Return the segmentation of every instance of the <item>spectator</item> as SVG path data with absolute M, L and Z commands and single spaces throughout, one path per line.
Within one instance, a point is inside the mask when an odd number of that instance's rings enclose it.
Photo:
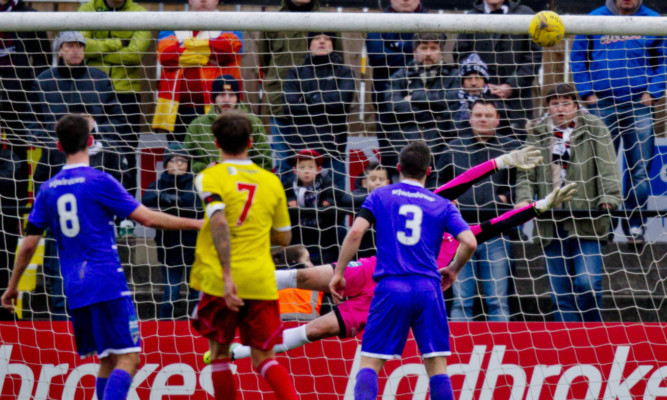
M 425 140 L 435 158 L 443 152 L 448 133 L 452 130 L 450 125 L 451 115 L 448 100 L 459 86 L 458 78 L 453 68 L 443 64 L 443 47 L 446 39 L 444 35 L 429 33 L 419 33 L 414 36 L 414 59 L 406 67 L 399 70 L 391 76 L 391 89 L 386 92 L 386 99 L 398 125 L 395 131 L 387 132 L 393 151 L 383 154 L 383 165 L 390 168 L 392 177 L 397 177 L 395 167 L 398 162 L 398 154 L 410 141 Z
M 27 181 L 27 167 L 26 162 L 20 159 L 16 154 L 0 145 L 0 267 L 0 291 L 4 291 L 8 286 L 11 271 L 14 265 L 15 253 L 20 235 L 21 213 L 18 206 L 21 199 L 17 195 L 19 186 Z M 2 309 L 0 313 L 0 321 L 15 319 L 9 311 Z
M 159 319 L 166 319 L 186 317 L 194 310 L 199 293 L 188 285 L 191 268 L 194 261 L 197 231 L 175 231 L 157 230 L 155 238 L 158 251 L 158 260 L 163 266 L 164 292 L 159 311 Z M 142 198 L 142 203 L 146 206 L 170 214 L 182 217 L 197 218 L 202 205 L 194 189 L 194 176 L 190 170 L 189 154 L 180 143 L 171 143 L 164 153 L 163 158 L 164 171 L 155 182 L 151 183 Z M 177 311 L 180 295 L 180 288 L 183 283 L 187 284 L 189 293 L 185 302 L 185 307 Z
M 131 193 L 136 185 L 136 149 L 138 145 L 138 139 L 143 123 L 140 94 L 141 90 L 141 67 L 142 59 L 150 46 L 152 36 L 150 31 L 84 31 L 82 35 L 86 38 L 85 57 L 87 65 L 103 70 L 111 79 L 123 112 L 128 122 L 131 133 L 127 133 L 127 141 L 131 151 L 124 154 L 131 170 L 127 174 L 131 181 L 128 185 Z M 90 0 L 79 8 L 79 12 L 142 12 L 147 10 L 130 0 Z
M 288 207 L 293 208 L 297 207 L 313 209 L 313 214 L 298 215 L 298 221 L 293 225 L 292 234 L 292 243 L 305 245 L 316 264 L 333 262 L 337 256 L 337 223 L 335 214 L 319 212 L 316 209 L 329 207 L 334 204 L 334 191 L 331 182 L 326 175 L 322 173 L 322 156 L 316 150 L 302 150 L 293 158 L 294 170 L 294 175 L 285 185 L 285 189 Z
M 338 190 L 346 190 L 346 169 L 347 119 L 354 96 L 355 85 L 353 70 L 343 65 L 343 58 L 334 52 L 335 33 L 310 32 L 308 37 L 309 51 L 302 65 L 290 69 L 283 87 L 284 91 L 284 114 L 291 119 L 291 125 L 297 133 L 285 138 L 290 150 L 312 149 L 327 156 L 328 167 L 333 171 L 333 182 Z
M 52 136 L 56 122 L 66 114 L 86 112 L 96 121 L 100 133 L 105 140 L 122 151 L 129 151 L 127 136 L 128 130 L 127 123 L 108 75 L 96 68 L 87 66 L 84 62 L 84 48 L 86 41 L 80 32 L 65 31 L 56 40 L 56 48 L 58 52 L 58 65 L 42 72 L 35 80 L 33 88 L 29 93 L 31 111 L 27 127 L 30 131 L 31 139 L 41 146 L 48 145 L 54 148 L 56 139 Z
M 199 115 L 207 114 L 214 101 L 211 97 L 211 86 L 214 79 L 221 75 L 231 75 L 237 79 L 241 79 L 240 68 L 242 45 L 242 32 L 236 31 L 161 31 L 158 37 L 158 60 L 161 66 L 160 78 L 158 85 L 158 99 L 152 124 L 153 128 L 168 132 L 171 140 L 183 142 L 187 126 Z M 190 11 L 201 12 L 217 12 L 218 0 L 188 0 Z
M 453 111 L 453 119 L 458 129 L 462 129 L 469 124 L 470 112 L 473 102 L 481 97 L 497 99 L 497 96 L 491 95 L 489 85 L 490 78 L 487 65 L 482 61 L 476 53 L 472 53 L 464 60 L 460 63 L 459 72 L 461 83 L 461 87 L 456 94 L 456 100 L 460 105 Z
M 26 142 L 28 135 L 24 123 L 28 118 L 29 108 L 27 95 L 32 87 L 35 77 L 50 66 L 51 56 L 50 44 L 46 32 L 36 32 L 0 32 L 0 130 L 4 131 L 8 144 L 13 152 L 23 161 L 27 160 L 27 148 Z M 32 12 L 36 11 L 21 0 L 0 0 L 0 13 Z M 27 199 L 27 184 L 17 187 L 19 199 Z
M 372 68 L 372 77 L 373 81 L 372 92 L 372 98 L 376 107 L 378 119 L 377 128 L 377 135 L 382 165 L 392 169 L 396 166 L 395 158 L 388 155 L 394 150 L 387 133 L 397 130 L 390 115 L 391 109 L 390 104 L 386 99 L 386 94 L 391 86 L 390 77 L 399 70 L 408 66 L 413 59 L 413 33 L 368 33 L 366 43 L 369 64 Z M 391 0 L 390 6 L 385 9 L 384 13 L 408 13 L 423 14 L 428 13 L 419 0 Z
M 66 307 L 64 294 L 63 281 L 60 271 L 60 266 L 56 244 L 49 230 L 47 229 L 44 251 L 44 262 L 43 267 L 50 305 L 49 312 L 52 320 L 62 320 L 67 319 Z M 115 148 L 115 144 L 110 144 L 99 131 L 97 123 L 91 115 L 85 115 L 89 123 L 91 134 L 90 139 L 94 142 L 89 146 L 90 166 L 109 173 L 122 183 L 123 171 L 127 171 L 127 163 Z M 35 169 L 33 177 L 35 188 L 37 194 L 42 184 L 57 174 L 66 163 L 66 156 L 53 143 L 49 143 L 42 150 L 41 158 Z M 79 105 L 71 107 L 71 112 L 80 112 L 84 109 Z
M 253 126 L 252 147 L 249 151 L 249 157 L 254 163 L 268 171 L 272 171 L 271 151 L 263 122 L 259 117 L 251 113 L 250 106 L 241 101 L 239 81 L 231 75 L 224 75 L 216 78 L 212 83 L 211 94 L 214 104 L 207 114 L 196 118 L 188 127 L 184 141 L 184 145 L 192 158 L 192 173 L 197 174 L 220 159 L 220 150 L 216 145 L 216 141 L 212 131 L 212 124 L 219 116 L 229 110 L 238 110 L 244 113 L 250 120 Z
M 284 113 L 283 104 L 284 98 L 283 85 L 286 81 L 289 70 L 294 67 L 303 64 L 303 59 L 309 50 L 308 32 L 263 32 L 257 44 L 259 56 L 258 64 L 263 71 L 264 76 L 262 84 L 270 110 L 271 138 L 271 144 L 274 154 L 276 172 L 284 184 L 289 180 L 291 172 L 290 160 L 293 155 L 288 146 L 287 141 L 295 133 Z M 282 0 L 280 12 L 320 12 L 320 5 L 318 0 Z M 333 43 L 336 51 L 342 50 L 342 41 L 338 40 Z
M 575 87 L 568 84 L 558 84 L 548 92 L 546 99 L 548 113 L 530 127 L 529 141 L 542 151 L 543 159 L 552 161 L 529 171 L 519 171 L 516 196 L 517 208 L 546 195 L 554 189 L 567 183 L 576 183 L 577 196 L 561 207 L 566 210 L 612 210 L 620 206 L 620 179 L 616 161 L 616 155 L 608 128 L 601 119 L 579 108 Z M 576 217 L 556 217 L 552 219 L 538 219 L 534 226 L 534 235 L 544 249 L 553 305 L 555 321 L 602 321 L 600 309 L 602 305 L 602 252 L 601 243 L 606 240 L 610 226 L 609 216 L 591 214 L 590 218 Z
M 478 33 L 476 34 L 460 34 L 457 39 L 455 50 L 455 55 L 460 65 L 472 53 L 477 53 L 483 62 L 487 64 L 490 77 L 489 84 L 490 93 L 505 101 L 515 131 L 523 133 L 527 120 L 532 118 L 534 107 L 532 100 L 532 92 L 533 84 L 542 60 L 542 51 L 527 35 L 518 35 Z M 531 8 L 520 4 L 520 0 L 475 0 L 473 9 L 468 13 L 479 14 L 535 14 Z
M 622 142 L 627 169 L 624 173 L 623 197 L 625 210 L 631 211 L 645 210 L 650 192 L 650 184 L 648 173 L 654 155 L 653 106 L 656 100 L 662 97 L 666 89 L 667 59 L 667 43 L 663 37 L 643 36 L 580 35 L 575 38 L 571 55 L 571 64 L 574 78 L 579 94 L 591 111 L 602 119 L 609 129 L 617 152 Z M 591 12 L 590 15 L 653 16 L 660 15 L 642 4 L 642 0 L 607 0 L 605 5 Z M 634 215 L 628 220 L 622 220 L 622 226 L 625 234 L 633 242 L 644 242 L 645 219 Z
M 461 269 L 453 286 L 453 300 L 450 317 L 451 321 L 469 321 L 473 319 L 473 304 L 478 281 L 480 279 L 485 295 L 487 321 L 508 321 L 510 316 L 508 298 L 511 250 L 507 240 L 500 236 L 478 245 L 470 262 Z M 494 102 L 479 98 L 473 103 L 471 111 L 470 127 L 461 132 L 460 137 L 451 141 L 449 150 L 441 155 L 436 165 L 438 172 L 438 187 L 474 166 L 507 153 L 519 147 L 517 140 L 496 134 L 500 121 L 498 107 Z M 500 214 L 511 206 L 513 198 L 511 189 L 515 182 L 514 170 L 506 169 L 492 175 L 476 184 L 457 199 L 458 205 L 464 208 L 477 208 L 492 209 L 495 215 L 489 215 L 466 218 L 467 223 L 478 224 Z

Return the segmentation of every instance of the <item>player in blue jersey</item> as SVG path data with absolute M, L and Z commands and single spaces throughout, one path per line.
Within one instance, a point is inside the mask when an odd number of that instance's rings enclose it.
M 422 140 L 408 144 L 400 153 L 398 169 L 402 182 L 374 190 L 363 204 L 342 246 L 335 272 L 329 286 L 335 301 L 341 301 L 345 293 L 344 271 L 357 250 L 364 233 L 374 223 L 376 232 L 377 264 L 373 277 L 377 283 L 362 341 L 360 369 L 356 377 L 355 400 L 375 400 L 378 392 L 378 373 L 386 360 L 401 357 L 410 328 L 420 349 L 430 381 L 431 398 L 435 400 L 453 400 L 451 381 L 447 373 L 446 357 L 450 354 L 449 335 L 444 298 L 441 285 L 448 285 L 473 254 L 477 245 L 475 237 L 455 206 L 448 200 L 424 188 L 425 179 L 430 172 L 429 162 L 431 157 L 428 146 Z M 449 266 L 438 270 L 436 262 L 445 231 L 461 242 L 458 251 Z
M 59 151 L 65 152 L 67 162 L 60 172 L 42 185 L 28 219 L 25 237 L 17 255 L 13 272 L 7 289 L 1 299 L 2 306 L 13 311 L 19 281 L 33 255 L 46 228 L 50 229 L 57 243 L 62 275 L 78 353 L 83 358 L 96 353 L 101 361 L 96 384 L 97 399 L 103 400 L 125 399 L 139 362 L 141 346 L 136 312 L 119 257 L 114 234 L 114 219 L 129 217 L 146 226 L 162 229 L 200 229 L 204 220 L 180 218 L 148 209 L 132 197 L 112 175 L 89 167 L 88 147 L 92 144 L 91 127 L 82 115 L 67 115 L 56 124 Z

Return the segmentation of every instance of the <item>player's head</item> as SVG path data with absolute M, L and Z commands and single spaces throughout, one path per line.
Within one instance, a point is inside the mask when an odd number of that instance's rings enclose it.
M 429 147 L 425 142 L 420 140 L 409 143 L 400 153 L 398 169 L 404 178 L 414 179 L 419 180 L 424 179 L 431 169 L 429 164 L 431 159 L 431 155 Z
M 444 34 L 432 33 L 416 33 L 413 39 L 414 58 L 417 65 L 421 65 L 427 67 L 441 64 L 443 59 L 443 53 L 446 37 Z
M 301 150 L 295 157 L 293 171 L 303 186 L 309 186 L 313 184 L 317 176 L 322 170 L 322 157 L 319 152 L 312 150 Z
M 248 117 L 242 112 L 234 110 L 229 110 L 215 120 L 212 126 L 212 131 L 215 137 L 218 146 L 225 154 L 232 155 L 240 155 L 247 151 L 252 145 L 251 135 L 252 133 L 252 125 Z
M 88 119 L 84 116 L 80 114 L 69 114 L 62 117 L 57 123 L 55 128 L 55 132 L 58 139 L 58 148 L 66 155 L 71 155 L 86 150 L 92 144 L 91 127 Z
M 385 186 L 389 184 L 389 180 L 388 173 L 387 169 L 379 163 L 375 161 L 368 164 L 364 170 L 364 176 L 361 183 L 362 187 L 366 188 L 368 193 L 371 193 L 374 189 Z
M 547 110 L 553 124 L 557 127 L 564 128 L 573 122 L 576 117 L 579 106 L 577 94 L 575 87 L 569 84 L 561 83 L 551 88 L 547 94 L 546 99 Z
M 277 268 L 297 268 L 312 267 L 309 254 L 305 246 L 298 244 L 300 245 L 294 245 L 272 249 L 271 253 L 274 262 Z

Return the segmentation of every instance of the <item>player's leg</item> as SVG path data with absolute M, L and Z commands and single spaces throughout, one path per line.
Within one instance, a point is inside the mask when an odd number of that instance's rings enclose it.
M 251 357 L 254 368 L 266 381 L 271 387 L 279 400 L 294 400 L 298 399 L 291 379 L 286 369 L 275 360 L 274 346 L 282 342 L 282 327 L 277 300 L 246 300 L 247 311 L 239 326 L 240 334 L 242 343 L 251 347 Z
M 283 331 L 283 341 L 281 344 L 274 346 L 273 351 L 276 353 L 281 353 L 304 345 L 311 342 L 322 339 L 339 335 L 341 331 L 338 319 L 333 311 L 310 321 L 304 325 L 293 328 L 287 329 Z M 251 357 L 251 347 L 242 345 L 231 348 L 231 355 L 233 360 Z
M 354 391 L 355 400 L 376 400 L 379 388 L 378 385 L 378 374 L 386 361 L 385 359 L 376 358 L 362 355 L 361 358 L 359 371 L 356 376 L 356 381 Z
M 278 290 L 289 288 L 295 288 L 327 292 L 329 291 L 328 286 L 330 280 L 334 273 L 333 267 L 329 264 L 309 268 L 286 270 L 279 270 L 275 271 Z

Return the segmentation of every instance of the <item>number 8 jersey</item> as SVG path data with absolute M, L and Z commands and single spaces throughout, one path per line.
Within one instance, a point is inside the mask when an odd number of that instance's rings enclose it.
M 462 218 L 458 210 L 450 201 L 439 196 L 424 188 L 417 181 L 405 180 L 399 183 L 376 189 L 371 193 L 362 205 L 359 216 L 375 224 L 377 253 L 377 264 L 373 277 L 376 282 L 386 276 L 395 276 L 416 274 L 434 278 L 440 281 L 440 276 L 436 262 L 444 233 L 450 233 L 453 237 L 470 228 Z
M 49 228 L 57 243 L 61 271 L 64 281 L 64 289 L 69 309 L 75 309 L 96 303 L 130 295 L 126 280 L 117 251 L 114 228 L 114 215 L 124 220 L 140 205 L 111 175 L 82 164 L 64 165 L 60 172 L 41 186 L 28 220 L 30 224 L 41 229 Z
M 211 233 L 210 218 L 213 213 L 220 210 L 224 212 L 229 227 L 231 240 L 231 269 L 238 296 L 244 299 L 265 300 L 274 300 L 278 298 L 274 272 L 275 268 L 270 252 L 270 230 L 287 231 L 291 229 L 285 192 L 278 178 L 273 174 L 257 166 L 249 160 L 228 160 L 202 171 L 195 179 L 195 186 L 200 195 L 206 211 L 206 221 L 197 238 L 195 260 L 191 274 L 191 286 L 208 294 L 222 297 L 224 284 L 221 266 Z

